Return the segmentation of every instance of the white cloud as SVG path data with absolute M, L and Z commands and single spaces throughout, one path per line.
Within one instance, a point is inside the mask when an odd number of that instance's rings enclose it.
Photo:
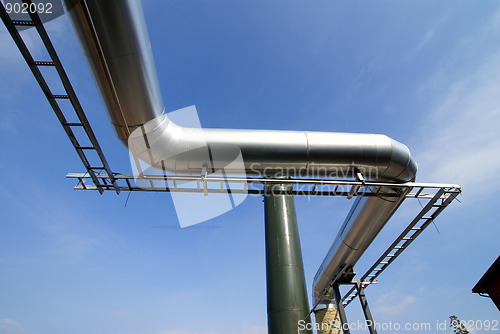
M 225 331 L 203 330 L 205 331 L 194 330 L 178 329 L 162 331 L 155 334 L 267 334 L 267 326 L 259 326 L 251 324 L 242 324 L 239 328 Z
M 243 324 L 240 332 L 238 333 L 241 334 L 267 334 L 267 327 L 265 326 L 257 326 L 249 324 Z
M 20 324 L 12 320 L 7 318 L 2 318 L 4 319 L 0 319 L 0 334 L 19 334 L 28 333 L 26 329 Z
M 436 34 L 436 32 L 440 29 L 441 25 L 447 21 L 448 17 L 448 15 L 447 15 L 443 18 L 428 30 L 425 34 L 421 40 L 417 45 L 415 49 L 412 53 L 412 55 L 413 55 L 422 50 L 422 49 L 429 44 Z
M 158 334 L 221 334 L 221 332 L 213 331 L 201 331 L 203 332 L 197 331 L 193 331 L 181 329 L 177 330 L 171 330 L 159 332 Z
M 420 43 L 418 44 L 417 49 L 418 50 L 420 50 L 426 45 L 430 42 L 435 33 L 435 28 L 433 28 L 428 31 Z
M 16 191 L 5 191 L 0 188 L 0 194 L 4 201 L 12 208 L 19 211 L 33 223 L 32 228 L 35 228 L 44 233 L 50 242 L 50 246 L 52 251 L 63 259 L 72 262 L 76 262 L 84 259 L 90 254 L 96 251 L 103 244 L 102 227 L 95 231 L 92 226 L 85 222 L 95 218 L 85 212 L 80 215 L 74 215 L 74 209 L 57 192 L 49 191 L 43 187 L 39 186 L 38 181 L 29 178 L 23 181 L 31 182 L 32 187 L 30 191 L 30 196 L 26 198 Z
M 477 61 L 482 63 L 473 65 L 464 73 L 450 82 L 446 82 L 446 77 L 453 77 L 455 73 L 450 69 L 440 69 L 428 82 L 423 90 L 434 91 L 432 95 L 439 96 L 430 110 L 430 116 L 425 118 L 418 134 L 419 144 L 414 152 L 419 165 L 420 180 L 439 182 L 457 183 L 461 185 L 466 195 L 486 196 L 500 185 L 500 180 L 493 175 L 500 167 L 500 137 L 497 132 L 500 121 L 500 49 L 494 53 L 478 57 Z M 475 43 L 471 40 L 467 45 L 463 44 L 453 51 L 459 53 L 462 48 L 473 48 Z M 446 88 L 439 90 L 436 80 Z
M 382 295 L 375 301 L 374 306 L 377 311 L 378 316 L 385 319 L 393 319 L 398 316 L 407 312 L 407 309 L 412 305 L 418 301 L 416 296 L 407 294 L 403 295 L 396 292 L 392 291 Z
M 43 217 L 39 219 L 41 223 L 38 225 L 53 238 L 54 244 L 58 251 L 66 257 L 75 260 L 79 260 L 96 249 L 100 244 L 100 242 L 96 236 L 80 228 L 81 220 L 72 213 L 57 207 L 56 209 L 50 207 L 39 211 L 44 212 Z

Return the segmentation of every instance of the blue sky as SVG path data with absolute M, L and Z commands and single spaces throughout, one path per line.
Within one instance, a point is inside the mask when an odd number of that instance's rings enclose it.
M 382 322 L 444 322 L 453 314 L 465 320 L 498 320 L 500 315 L 491 301 L 471 293 L 471 289 L 500 253 L 497 197 L 500 142 L 497 129 L 500 122 L 500 4 L 496 1 L 221 1 L 144 1 L 144 8 L 167 112 L 195 104 L 203 127 L 361 132 L 385 134 L 408 145 L 419 165 L 418 181 L 459 183 L 465 193 L 437 219 L 437 229 L 432 225 L 366 292 L 375 320 Z M 179 229 L 170 194 L 132 193 L 125 207 L 127 194 L 73 191 L 74 182 L 64 178 L 67 172 L 83 172 L 83 166 L 3 25 L 0 29 L 0 218 L 0 333 L 210 334 L 266 334 L 265 266 L 262 198 L 250 197 L 235 210 L 193 228 Z M 61 17 L 46 26 L 114 172 L 130 173 L 127 149 L 115 138 L 99 96 L 66 18 Z M 296 198 L 308 289 L 351 204 L 343 198 Z M 356 268 L 360 273 L 380 254 L 418 209 L 418 203 L 407 203 L 387 226 Z M 363 319 L 357 300 L 346 310 L 350 321 Z M 40 44 L 29 30 L 24 33 L 34 55 L 41 52 Z

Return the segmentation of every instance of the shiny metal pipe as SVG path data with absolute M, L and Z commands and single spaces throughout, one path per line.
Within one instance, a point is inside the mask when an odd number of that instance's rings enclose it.
M 263 176 L 318 177 L 353 177 L 358 171 L 367 179 L 375 180 L 408 181 L 414 178 L 417 167 L 406 146 L 384 135 L 317 132 L 309 131 L 241 130 L 229 129 L 205 129 L 180 127 L 162 115 L 142 126 L 142 131 L 134 131 L 128 141 L 128 145 L 133 155 L 155 167 L 179 174 L 189 174 L 200 175 L 204 166 L 216 170 L 225 169 L 225 173 L 241 173 L 240 168 L 232 171 L 226 167 L 241 153 L 246 174 Z M 203 148 L 208 148 L 210 154 L 205 154 Z M 146 134 L 147 141 L 143 140 Z
M 383 135 L 293 131 L 214 129 L 183 128 L 173 123 L 164 114 L 164 108 L 145 20 L 141 4 L 139 0 L 89 0 L 83 1 L 67 0 L 73 25 L 92 69 L 104 100 L 112 123 L 120 139 L 129 146 L 133 154 L 157 168 L 165 166 L 167 170 L 176 173 L 200 174 L 204 166 L 219 168 L 226 166 L 237 153 L 241 152 L 247 174 L 274 175 L 281 172 L 299 176 L 352 176 L 354 171 L 360 171 L 367 178 L 400 181 L 410 180 L 417 169 L 407 147 Z M 219 157 L 210 161 L 208 155 L 190 148 L 207 147 Z M 136 138 L 129 138 L 133 130 L 142 126 L 148 138 L 147 148 L 141 131 L 136 131 Z
M 313 306 L 320 302 L 316 309 L 317 310 L 328 307 L 334 299 L 334 291 L 330 289 L 324 293 L 336 277 L 343 269 L 347 265 L 352 268 L 402 202 L 398 197 L 390 196 L 383 196 L 394 192 L 389 188 L 384 188 L 380 191 L 385 192 L 376 197 L 358 197 L 352 207 L 317 272 L 313 281 Z
M 133 130 L 164 113 L 164 106 L 156 71 L 151 45 L 143 11 L 141 0 L 108 0 L 104 1 L 94 0 L 63 0 L 76 34 L 89 64 L 104 101 L 111 121 L 119 138 L 125 143 Z
M 175 124 L 164 115 L 164 107 L 143 11 L 140 0 L 64 0 L 68 5 L 71 20 L 102 94 L 111 120 L 119 137 L 129 148 L 133 154 L 157 168 L 163 168 L 174 173 L 199 174 L 204 170 L 225 168 L 225 173 L 232 173 L 226 168 L 240 152 L 244 162 L 244 169 L 247 174 L 322 177 L 352 176 L 356 172 L 360 172 L 366 179 L 399 182 L 414 180 L 417 166 L 406 146 L 384 135 L 291 131 L 212 129 L 185 128 Z M 353 254 L 358 254 L 351 262 L 352 266 L 383 226 L 397 205 L 391 197 L 358 198 L 352 208 L 314 280 L 314 302 Z

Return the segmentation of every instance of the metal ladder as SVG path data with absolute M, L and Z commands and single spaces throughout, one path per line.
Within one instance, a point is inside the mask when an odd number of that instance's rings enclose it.
M 37 81 L 80 158 L 86 169 L 88 174 L 101 194 L 111 186 L 117 193 L 121 192 L 90 125 L 58 56 L 40 19 L 37 13 L 28 12 L 31 20 L 12 20 L 5 9 L 4 5 L 0 1 L 0 16 L 10 34 Z M 23 40 L 17 27 L 20 26 L 30 26 L 35 28 L 44 45 L 45 50 L 48 54 L 50 59 L 38 60 L 34 60 L 29 50 Z M 39 67 L 54 67 L 65 90 L 65 94 L 54 94 L 48 85 Z M 69 100 L 72 106 L 72 109 L 79 121 L 69 123 L 58 102 L 62 100 Z M 73 129 L 79 127 L 83 129 L 90 144 L 86 146 L 81 145 L 75 134 Z M 99 158 L 99 166 L 91 165 L 86 153 L 93 150 Z M 108 179 L 97 178 L 97 176 L 104 171 L 107 173 Z M 22 0 L 30 9 L 31 0 Z
M 378 276 L 419 236 L 428 225 L 432 223 L 437 216 L 453 201 L 460 192 L 457 188 L 441 188 L 436 193 L 423 208 L 407 227 L 361 278 L 360 281 L 368 284 L 373 283 Z M 346 306 L 358 296 L 358 292 L 354 286 L 347 292 L 343 298 L 343 305 Z M 419 196 L 426 187 L 421 187 L 415 194 L 411 194 L 410 197 L 419 198 Z

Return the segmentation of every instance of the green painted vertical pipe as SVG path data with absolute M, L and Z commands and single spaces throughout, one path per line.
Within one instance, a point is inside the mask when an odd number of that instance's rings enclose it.
M 290 189 L 291 185 L 273 184 L 266 187 L 266 194 L 264 197 L 265 211 L 266 262 L 268 330 L 268 334 L 312 334 L 311 330 L 298 330 L 299 321 L 304 319 L 309 311 L 305 278 L 298 228 L 293 196 L 280 194 L 280 191 Z

